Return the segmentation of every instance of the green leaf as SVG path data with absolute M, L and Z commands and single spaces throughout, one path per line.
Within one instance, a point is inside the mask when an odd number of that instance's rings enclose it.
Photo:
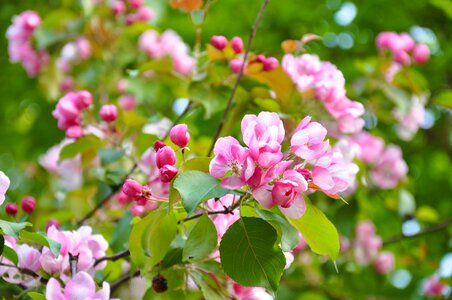
M 335 260 L 339 252 L 339 236 L 335 227 L 328 219 L 322 211 L 307 201 L 306 202 L 306 212 L 300 219 L 294 219 L 288 218 L 290 223 L 296 227 L 301 233 L 313 252 L 323 255 L 328 255 L 333 260 Z
M 108 185 L 103 183 L 99 185 L 99 187 L 94 196 L 94 201 L 96 204 L 100 203 L 107 197 L 112 193 L 112 188 Z
M 19 264 L 18 263 L 18 257 L 16 252 L 10 247 L 8 245 L 4 245 L 2 256 L 9 260 L 10 261 L 15 265 Z
M 163 259 L 162 266 L 161 264 L 162 269 L 170 268 L 171 266 L 182 263 L 182 257 L 183 249 L 179 247 L 175 248 L 171 248 L 167 253 Z
M 100 140 L 99 138 L 93 135 L 86 135 L 75 141 L 63 147 L 60 153 L 59 161 L 72 158 L 80 153 L 88 152 L 89 150 L 96 149 L 104 145 L 105 141 Z
M 202 273 L 197 271 L 193 271 L 189 273 L 196 283 L 200 288 L 202 292 L 205 299 L 210 300 L 226 300 L 231 298 L 227 297 L 223 287 L 219 285 L 217 285 L 215 281 L 208 275 Z M 215 274 L 211 273 L 212 276 L 215 276 Z
M 19 232 L 25 228 L 31 226 L 31 223 L 27 222 L 15 223 L 2 220 L 0 220 L 0 228 L 3 232 L 4 234 L 12 236 L 16 238 L 20 237 L 19 236 Z
M 192 213 L 197 207 L 201 203 L 206 200 L 224 196 L 228 191 L 220 186 L 218 180 L 203 172 L 193 170 L 180 173 L 174 181 L 174 188 L 178 190 L 182 198 L 182 203 L 188 214 Z
M 131 255 L 131 259 L 134 264 L 138 267 L 142 267 L 144 265 L 146 258 L 144 253 L 144 249 L 142 239 L 144 233 L 153 220 L 154 214 L 150 213 L 143 219 L 134 224 L 132 228 L 129 240 L 129 248 Z
M 201 26 L 204 21 L 204 11 L 200 9 L 196 9 L 191 12 L 191 16 L 193 24 L 197 26 Z
M 268 210 L 257 208 L 256 211 L 259 216 L 263 219 L 267 221 L 277 230 L 278 234 L 281 238 L 281 249 L 286 252 L 291 250 L 297 246 L 300 241 L 298 230 L 291 225 L 284 217 L 278 214 Z
M 32 242 L 36 243 L 40 245 L 48 247 L 56 258 L 58 257 L 60 252 L 61 246 L 61 244 L 49 238 L 44 234 L 40 232 L 21 231 L 20 234 L 20 238 L 21 240 L 29 243 Z
M 208 216 L 205 214 L 200 217 L 196 224 L 192 229 L 189 234 L 183 250 L 183 261 L 195 261 L 203 258 L 209 255 L 214 250 L 217 245 L 218 239 L 217 232 L 215 226 Z
M 215 88 L 205 83 L 195 83 L 190 84 L 189 90 L 189 94 L 188 98 L 196 103 L 200 103 L 205 109 L 205 119 L 209 118 L 215 113 L 224 109 L 225 106 L 230 93 L 230 89 L 223 86 Z
M 41 294 L 37 292 L 28 292 L 27 295 L 34 300 L 46 300 L 45 295 Z
M 452 108 L 452 90 L 445 90 L 447 91 L 442 91 L 440 94 L 436 96 L 434 102 L 439 105 L 443 106 L 447 108 Z
M 115 227 L 110 245 L 113 251 L 118 252 L 126 249 L 127 247 L 128 238 L 130 235 L 131 229 L 131 225 L 130 223 L 132 219 L 132 215 L 130 212 L 126 212 L 120 220 Z
M 224 271 L 235 281 L 244 286 L 255 286 L 264 287 L 272 291 L 276 291 L 285 266 L 285 258 L 283 252 L 276 246 L 277 238 L 277 232 L 270 224 L 263 220 L 258 218 L 250 218 L 246 217 L 240 219 L 231 225 L 223 237 L 220 246 L 220 255 Z
M 123 157 L 125 153 L 125 151 L 121 149 L 103 148 L 102 149 L 98 149 L 97 152 L 101 160 L 101 164 L 104 166 L 111 163 L 116 161 Z
M 211 157 L 195 157 L 184 162 L 181 167 L 181 171 L 197 170 L 203 172 L 207 173 L 209 172 L 209 168 L 210 162 L 212 159 Z
M 155 71 L 161 73 L 171 73 L 173 69 L 173 64 L 171 59 L 169 58 L 163 58 L 165 59 L 156 60 L 152 60 L 145 63 L 141 65 L 139 69 L 140 73 L 142 73 L 148 71 Z

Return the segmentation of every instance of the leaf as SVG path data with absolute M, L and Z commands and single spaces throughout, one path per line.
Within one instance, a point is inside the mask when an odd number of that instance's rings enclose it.
M 440 94 L 435 97 L 435 101 L 434 102 L 438 105 L 444 106 L 444 107 L 448 108 L 452 108 L 452 90 L 445 90 L 447 91 L 442 91 Z
M 442 10 L 451 20 L 452 18 L 452 2 L 449 0 L 430 0 L 431 4 Z
M 170 268 L 171 266 L 182 263 L 182 257 L 183 249 L 179 247 L 175 248 L 173 248 L 169 250 L 163 259 L 162 266 L 161 264 L 162 269 Z
M 215 113 L 224 109 L 225 106 L 230 93 L 230 88 L 223 86 L 217 87 L 213 87 L 205 83 L 194 82 L 190 85 L 189 90 L 189 99 L 196 103 L 200 103 L 205 109 L 205 118 L 207 119 L 211 117 Z
M 215 226 L 208 216 L 205 214 L 200 217 L 196 224 L 189 233 L 188 238 L 183 249 L 183 261 L 195 261 L 203 258 L 211 254 L 217 245 L 218 239 L 217 232 Z
M 225 300 L 229 299 L 224 293 L 224 288 L 220 285 L 218 283 L 216 278 L 214 279 L 208 275 L 202 273 L 198 271 L 193 271 L 189 273 L 196 283 L 200 288 L 202 292 L 205 299 L 210 300 Z M 216 276 L 213 273 L 212 276 Z
M 46 300 L 45 295 L 42 294 L 37 292 L 28 292 L 27 295 L 34 300 Z
M 288 218 L 289 222 L 297 228 L 301 233 L 313 252 L 323 255 L 328 255 L 333 260 L 335 260 L 339 252 L 339 236 L 335 227 L 328 219 L 322 211 L 307 201 L 306 202 L 306 212 L 300 219 L 294 219 Z
M 132 262 L 138 267 L 142 267 L 144 265 L 146 258 L 144 253 L 144 249 L 142 241 L 142 237 L 147 228 L 152 221 L 153 214 L 151 212 L 143 219 L 134 224 L 132 228 L 129 240 L 129 248 Z
M 107 197 L 112 194 L 112 189 L 109 185 L 102 183 L 99 186 L 99 187 L 94 196 L 94 201 L 96 204 L 100 203 Z
M 173 64 L 171 59 L 169 58 L 163 58 L 165 59 L 156 60 L 152 60 L 147 62 L 142 65 L 141 65 L 139 69 L 140 73 L 143 73 L 147 71 L 155 71 L 159 73 L 171 73 L 173 69 Z
M 181 167 L 181 171 L 197 170 L 203 172 L 207 173 L 209 172 L 209 168 L 210 162 L 212 159 L 211 157 L 195 157 L 184 162 Z
M 111 163 L 116 161 L 123 157 L 125 153 L 125 151 L 121 149 L 103 148 L 97 150 L 97 154 L 98 154 L 101 160 L 101 164 L 104 166 Z
M 130 235 L 131 229 L 131 225 L 130 223 L 132 219 L 132 215 L 130 212 L 126 212 L 120 220 L 115 227 L 110 245 L 113 251 L 118 252 L 126 249 L 127 247 L 128 238 Z
M 271 225 L 262 219 L 245 217 L 240 219 L 230 226 L 223 237 L 220 246 L 220 253 L 222 265 L 224 270 L 228 276 L 241 285 L 246 286 L 255 286 L 264 287 L 273 291 L 276 291 L 285 266 L 285 258 L 281 250 L 275 244 L 277 241 L 277 232 Z
M 20 234 L 20 238 L 21 240 L 29 243 L 32 242 L 36 243 L 40 245 L 48 247 L 56 258 L 60 255 L 61 244 L 52 239 L 48 238 L 44 233 L 38 232 L 21 231 Z
M 277 230 L 278 234 L 281 238 L 281 249 L 286 252 L 291 250 L 297 246 L 300 241 L 298 230 L 291 225 L 284 217 L 278 214 L 271 211 L 257 208 L 256 211 L 259 216 L 263 219 L 267 221 Z
M 93 135 L 86 135 L 75 141 L 63 147 L 60 153 L 59 159 L 60 161 L 72 158 L 78 154 L 88 152 L 93 149 L 97 149 L 105 144 L 105 141 L 100 140 L 99 138 Z
M 191 214 L 199 204 L 206 200 L 224 196 L 228 191 L 220 186 L 218 180 L 205 173 L 194 170 L 179 173 L 174 182 L 174 188 L 179 191 L 181 196 L 183 205 L 188 214 Z
M 0 228 L 3 232 L 4 234 L 18 238 L 19 236 L 19 232 L 25 228 L 31 226 L 31 223 L 27 222 L 15 223 L 2 220 L 0 220 Z
M 4 245 L 3 250 L 2 256 L 4 257 L 10 261 L 15 265 L 19 264 L 18 263 L 18 256 L 14 249 L 13 249 L 7 245 Z

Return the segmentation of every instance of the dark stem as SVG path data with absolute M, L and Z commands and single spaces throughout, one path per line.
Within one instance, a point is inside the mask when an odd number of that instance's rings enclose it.
M 440 231 L 449 227 L 452 223 L 452 218 L 451 218 L 444 220 L 445 221 L 433 225 L 415 234 L 407 236 L 408 235 L 399 235 L 391 237 L 385 240 L 384 240 L 383 244 L 385 245 L 394 243 L 407 239 L 411 239 L 416 238 L 420 236 L 435 232 Z
M 121 277 L 110 285 L 111 293 L 113 293 L 118 287 L 132 278 L 140 275 L 140 271 L 138 270 L 133 274 L 131 276 L 130 272 L 127 273 L 122 275 Z
M 136 168 L 137 164 L 135 163 L 131 169 L 124 178 L 121 184 L 118 185 L 113 187 L 111 193 L 110 193 L 102 200 L 90 211 L 80 220 L 77 223 L 78 227 L 82 225 L 98 211 L 105 203 L 109 201 L 114 194 L 120 190 L 124 182 Z
M 40 282 L 44 284 L 45 284 L 49 281 L 47 279 L 43 278 L 38 274 L 31 270 L 26 268 L 22 268 L 14 265 L 1 262 L 0 261 L 0 266 L 5 267 L 17 269 L 19 272 L 25 275 L 31 276 L 35 278 L 40 278 Z
M 172 127 L 173 127 L 178 124 L 183 117 L 187 114 L 192 107 L 193 105 L 193 103 L 190 99 L 189 102 L 185 109 L 184 110 L 176 119 L 173 123 Z M 163 141 L 167 138 L 171 130 L 171 127 L 166 133 L 162 140 Z
M 216 131 L 210 148 L 208 152 L 207 156 L 211 156 L 216 141 L 218 138 L 224 125 L 227 115 L 230 109 L 237 89 L 239 85 L 241 79 L 243 75 L 248 56 L 251 48 L 251 45 L 255 36 L 257 29 L 262 18 L 264 12 L 269 0 L 264 0 L 258 14 L 256 19 L 251 29 L 246 49 L 241 66 L 240 70 L 238 74 L 226 106 L 219 124 Z
M 233 214 L 233 212 L 236 208 L 240 206 L 240 202 L 242 201 L 238 201 L 233 205 L 228 207 L 224 207 L 224 210 L 216 211 L 208 211 L 207 213 L 208 215 L 225 214 Z M 204 212 L 202 212 L 178 221 L 178 224 L 195 219 L 199 218 L 206 213 Z
M 76 276 L 77 272 L 77 267 L 79 256 L 79 254 L 75 255 L 72 255 L 70 252 L 69 255 L 69 260 L 71 273 L 71 277 L 74 278 Z
M 95 260 L 94 267 L 98 265 L 100 263 L 107 260 L 115 261 L 121 258 L 127 257 L 130 255 L 130 251 L 128 249 L 114 254 L 113 255 L 105 256 Z

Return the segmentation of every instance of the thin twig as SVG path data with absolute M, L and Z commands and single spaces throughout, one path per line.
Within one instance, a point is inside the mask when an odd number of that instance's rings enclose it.
M 130 251 L 128 249 L 108 256 L 104 256 L 95 260 L 94 267 L 98 265 L 100 263 L 107 260 L 114 261 L 115 261 L 121 258 L 127 257 L 130 255 Z
M 115 193 L 120 190 L 125 180 L 129 177 L 131 173 L 133 173 L 137 166 L 136 162 L 131 169 L 124 178 L 121 184 L 118 185 L 113 187 L 111 192 L 102 200 L 90 211 L 80 220 L 77 223 L 78 227 L 79 226 L 83 225 L 84 222 L 90 218 L 107 202 L 108 202 Z
M 226 107 L 224 111 L 221 119 L 216 131 L 210 148 L 208 152 L 207 156 L 211 156 L 216 141 L 218 138 L 224 125 L 227 115 L 230 109 L 237 89 L 239 85 L 241 79 L 243 75 L 248 56 L 250 51 L 252 42 L 254 38 L 259 24 L 263 16 L 264 11 L 269 1 L 270 0 L 264 0 L 252 28 L 251 28 L 249 37 L 246 49 L 241 66 L 234 85 L 228 100 Z
M 411 235 L 399 235 L 391 237 L 387 239 L 382 243 L 385 245 L 395 243 L 403 240 L 416 238 L 420 236 L 435 232 L 440 231 L 447 228 L 451 225 L 452 225 L 452 218 L 449 218 L 442 222 L 433 225 L 415 234 Z
M 130 279 L 134 277 L 136 277 L 140 275 L 140 271 L 138 270 L 133 274 L 131 276 L 130 272 L 127 273 L 122 275 L 119 279 L 112 283 L 110 286 L 111 293 L 112 293 L 121 285 L 126 282 Z
M 17 269 L 19 272 L 25 275 L 31 276 L 35 278 L 40 278 L 40 282 L 45 284 L 49 281 L 47 279 L 43 278 L 38 274 L 35 272 L 31 270 L 26 268 L 22 268 L 14 265 L 1 262 L 0 261 L 0 266 L 5 267 Z
M 183 117 L 187 114 L 192 107 L 193 105 L 193 103 L 190 99 L 189 102 L 184 110 L 176 119 L 171 127 L 166 133 L 162 139 L 163 142 L 168 136 L 171 130 L 171 128 L 178 124 Z
M 216 211 L 207 211 L 208 216 L 209 215 L 224 214 L 233 214 L 233 211 L 239 206 L 241 201 L 237 201 L 234 205 L 228 207 L 224 207 L 224 210 Z M 202 212 L 178 221 L 178 224 L 195 219 L 199 218 L 204 214 L 206 213 Z

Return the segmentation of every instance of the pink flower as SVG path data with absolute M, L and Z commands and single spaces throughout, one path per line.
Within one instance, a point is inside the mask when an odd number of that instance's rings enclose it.
M 238 283 L 232 282 L 232 294 L 236 299 L 241 300 L 272 300 L 273 298 L 271 295 L 266 292 L 264 288 L 260 287 L 247 287 L 239 285 Z
M 279 65 L 279 64 L 278 60 L 274 57 L 268 57 L 264 60 L 263 65 L 263 70 L 266 71 L 270 71 L 276 69 Z
M 424 64 L 428 62 L 430 55 L 430 51 L 427 45 L 423 44 L 418 44 L 414 47 L 413 52 L 413 58 L 416 63 L 420 64 Z
M 171 182 L 172 179 L 177 175 L 178 171 L 179 170 L 175 167 L 171 165 L 165 165 L 159 170 L 160 172 L 160 178 L 162 181 L 163 182 Z
M 57 229 L 59 230 L 61 227 L 61 226 L 60 222 L 56 219 L 49 219 L 48 222 L 47 221 L 45 228 L 47 232 L 48 230 L 51 226 L 53 226 Z
M 239 58 L 236 58 L 229 61 L 229 66 L 232 72 L 236 74 L 238 74 L 240 72 L 242 63 L 243 63 L 243 60 Z
M 141 195 L 143 190 L 143 186 L 141 184 L 134 180 L 130 179 L 126 179 L 122 187 L 122 192 L 130 198 L 133 199 L 139 198 Z
M 35 198 L 30 196 L 27 196 L 22 199 L 21 207 L 22 206 L 23 211 L 29 214 L 30 214 L 34 211 L 36 206 L 36 202 Z
M 84 272 L 78 272 L 74 277 L 74 278 L 68 281 L 63 292 L 60 282 L 54 278 L 50 278 L 46 286 L 46 300 L 75 300 L 79 299 L 88 300 L 110 300 L 110 286 L 107 282 L 103 282 L 102 289 L 96 292 L 96 285 L 94 280 L 88 273 Z
M 10 180 L 6 174 L 4 172 L 0 171 L 0 205 L 2 205 L 5 199 L 5 195 L 10 185 Z
M 181 148 L 182 148 L 186 147 L 190 139 L 190 134 L 188 133 L 187 126 L 186 124 L 178 124 L 173 127 L 170 132 L 170 138 L 172 142 Z
M 382 246 L 382 241 L 380 237 L 375 234 L 375 228 L 371 221 L 365 221 L 358 224 L 356 228 L 356 237 L 354 245 L 354 250 L 355 258 L 358 264 L 363 265 L 367 265 L 375 261 Z
M 375 163 L 380 157 L 383 153 L 385 145 L 383 139 L 372 135 L 369 133 L 364 131 L 355 135 L 350 138 L 350 142 L 354 145 L 358 146 L 358 150 L 357 157 L 364 162 L 368 164 Z
M 137 12 L 137 18 L 138 20 L 143 22 L 147 22 L 151 21 L 154 17 L 155 13 L 154 12 L 151 8 L 143 6 L 144 7 L 140 7 Z
M 394 187 L 403 179 L 404 179 L 408 171 L 408 167 L 402 157 L 402 153 L 399 147 L 394 145 L 389 145 L 381 156 L 376 163 L 374 168 L 371 173 L 371 177 L 377 186 L 384 189 L 389 189 Z
M 112 122 L 116 120 L 118 115 L 117 109 L 115 105 L 103 105 L 100 110 L 99 113 L 100 116 L 103 121 L 108 122 Z
M 222 36 L 212 36 L 211 40 L 211 44 L 217 49 L 219 50 L 223 50 L 227 45 L 228 41 L 227 41 L 226 37 Z
M 124 96 L 120 96 L 118 101 L 121 107 L 124 111 L 128 111 L 133 110 L 136 106 L 136 100 L 134 96 L 130 95 L 122 95 Z
M 167 146 L 164 146 L 157 151 L 156 156 L 156 164 L 159 169 L 161 168 L 165 165 L 175 165 L 176 161 L 176 155 L 174 151 L 171 147 Z
M 231 46 L 235 53 L 238 54 L 242 53 L 244 48 L 243 41 L 240 37 L 236 36 L 231 39 Z
M 254 115 L 245 115 L 241 123 L 241 129 L 244 143 L 249 147 L 251 158 L 259 165 L 265 168 L 269 168 L 279 162 L 283 157 L 281 150 L 281 144 L 284 138 L 285 132 L 283 124 L 279 117 L 276 113 L 266 112 L 261 112 L 258 116 Z
M 125 3 L 121 0 L 116 0 L 116 1 L 112 3 L 111 8 L 114 15 L 119 16 L 117 15 L 122 15 L 125 11 L 126 10 Z
M 66 131 L 66 137 L 70 139 L 74 139 L 76 140 L 82 137 L 83 135 L 83 130 L 81 126 L 75 125 L 74 126 L 70 126 Z
M 329 142 L 324 140 L 328 131 L 318 122 L 311 122 L 311 117 L 307 116 L 300 123 L 296 128 L 293 135 L 291 139 L 291 150 L 298 156 L 302 158 L 307 160 L 316 159 L 323 155 L 327 151 L 329 147 Z
M 375 264 L 375 268 L 379 274 L 385 274 L 389 273 L 394 270 L 394 257 L 393 253 L 389 252 L 385 251 L 387 252 L 381 252 L 378 256 L 374 264 Z
M 397 132 L 400 138 L 404 140 L 411 140 L 418 130 L 419 127 L 424 123 L 425 113 L 425 109 L 424 104 L 426 100 L 425 96 L 417 97 L 419 96 L 414 96 L 411 101 L 411 105 L 407 111 L 403 111 L 400 109 L 395 109 L 393 113 L 396 118 L 399 122 L 399 124 L 397 128 Z
M 221 186 L 230 189 L 236 189 L 242 187 L 254 172 L 255 167 L 249 155 L 249 150 L 241 146 L 239 142 L 234 138 L 229 136 L 227 137 L 220 138 L 215 142 L 214 153 L 215 156 L 210 163 L 209 169 L 211 176 L 215 178 L 220 178 L 227 175 L 229 175 L 220 182 Z
M 440 278 L 436 275 L 432 275 L 432 276 L 428 278 L 424 284 L 423 289 L 424 294 L 429 297 L 436 297 L 442 295 L 446 290 L 448 286 L 445 284 L 440 282 Z

